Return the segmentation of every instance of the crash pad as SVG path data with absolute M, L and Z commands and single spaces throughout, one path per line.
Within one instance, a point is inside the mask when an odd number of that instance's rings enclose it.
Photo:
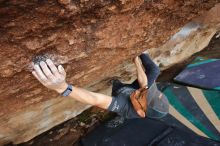
M 201 88 L 210 89 L 220 90 L 220 59 L 211 59 L 202 57 L 198 57 L 181 72 L 174 78 L 174 80 L 180 83 L 182 83 L 190 85 Z
M 184 146 L 203 146 L 201 145 L 210 146 L 220 146 L 220 143 L 197 135 L 190 131 L 183 131 L 177 127 L 169 126 L 164 122 L 147 118 L 144 118 L 124 120 L 119 118 L 119 119 L 108 121 L 102 124 L 91 132 L 81 139 L 81 145 L 84 146 L 169 146 L 175 146 L 179 145 Z
M 172 83 L 167 83 L 167 86 L 163 85 L 163 90 L 162 92 L 167 96 L 170 103 L 170 112 L 173 116 L 179 120 L 189 128 L 190 128 L 195 132 L 200 135 L 205 136 L 218 141 L 220 140 L 220 132 L 219 134 L 220 128 L 220 91 L 210 90 L 201 89 Z
M 204 90 L 197 88 L 189 87 L 172 83 L 158 83 L 158 88 L 168 97 L 170 104 L 170 114 L 159 120 L 151 119 L 150 118 L 128 119 L 127 120 L 121 117 L 116 117 L 116 118 L 101 124 L 101 125 L 96 128 L 83 137 L 80 142 L 82 146 L 117 146 L 121 145 L 132 146 L 174 146 L 178 145 L 185 146 L 220 146 L 219 142 L 220 138 L 219 128 L 220 106 L 220 91 L 212 90 Z

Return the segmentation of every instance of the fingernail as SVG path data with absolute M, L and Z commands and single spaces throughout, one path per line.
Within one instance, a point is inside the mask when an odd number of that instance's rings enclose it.
M 50 59 L 46 59 L 46 62 L 50 62 L 51 60 Z
M 63 69 L 62 65 L 59 65 L 59 67 L 62 71 Z

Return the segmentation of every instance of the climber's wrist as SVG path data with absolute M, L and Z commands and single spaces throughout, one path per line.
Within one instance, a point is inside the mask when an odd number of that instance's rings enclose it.
M 64 83 L 61 85 L 56 89 L 54 90 L 56 91 L 60 94 L 61 94 L 68 88 L 68 84 L 66 83 Z

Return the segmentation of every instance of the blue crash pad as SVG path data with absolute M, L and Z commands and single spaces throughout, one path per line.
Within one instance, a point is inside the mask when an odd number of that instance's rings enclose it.
M 171 105 L 183 116 L 191 123 L 196 127 L 202 131 L 204 133 L 210 138 L 214 140 L 220 141 L 220 134 L 218 130 L 216 127 L 220 126 L 220 125 L 213 125 L 212 121 L 213 121 L 214 118 L 220 120 L 220 91 L 210 90 L 199 89 L 172 83 L 167 83 L 162 92 L 166 95 Z M 203 112 L 205 109 L 206 111 L 209 106 L 213 111 L 213 113 L 208 113 L 208 114 Z M 203 107 L 198 105 L 198 103 L 202 100 L 207 102 L 202 102 Z

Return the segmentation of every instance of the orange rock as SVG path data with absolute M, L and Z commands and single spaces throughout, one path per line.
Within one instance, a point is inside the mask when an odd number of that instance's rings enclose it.
M 114 1 L 92 0 L 84 0 L 79 2 L 66 0 L 52 1 L 17 1 L 12 0 L 8 1 L 0 1 L 0 63 L 0 133 L 0 145 L 9 142 L 20 143 L 29 140 L 34 137 L 58 124 L 75 116 L 88 107 L 75 101 L 69 101 L 60 97 L 56 93 L 45 88 L 33 77 L 28 69 L 30 62 L 36 55 L 47 54 L 60 58 L 58 62 L 63 64 L 67 72 L 67 81 L 78 86 L 85 87 L 94 91 L 102 91 L 109 94 L 109 80 L 114 77 L 119 76 L 128 81 L 134 78 L 134 70 L 129 62 L 132 58 L 148 48 L 157 48 L 163 44 L 184 25 L 189 22 L 192 18 L 213 7 L 218 1 L 208 1 L 205 3 L 199 0 L 175 1 L 175 6 L 171 0 L 157 1 L 130 0 Z M 158 52 L 160 49 L 156 49 L 152 52 Z M 210 32 L 210 38 L 213 32 Z M 172 9 L 167 6 L 172 6 Z

